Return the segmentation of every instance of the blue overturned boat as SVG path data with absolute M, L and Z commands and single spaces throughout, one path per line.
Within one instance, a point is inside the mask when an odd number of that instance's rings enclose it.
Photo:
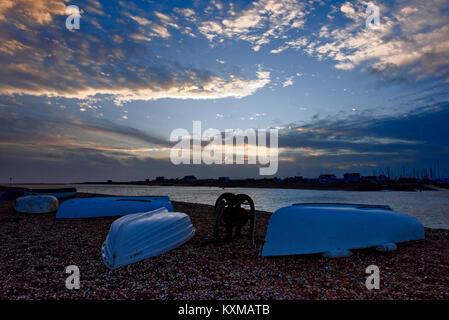
M 375 205 L 330 203 L 328 204 L 318 203 L 297 204 L 279 209 L 273 213 L 270 219 L 262 252 L 262 256 L 275 256 L 313 254 L 321 253 L 327 257 L 343 257 L 351 254 L 351 249 L 357 249 L 374 247 L 380 251 L 390 251 L 395 250 L 398 243 L 424 239 L 424 229 L 422 224 L 415 218 L 393 211 L 389 206 Z
M 77 192 L 76 188 L 52 188 L 50 189 L 25 189 L 24 191 L 24 195 L 26 196 L 39 195 L 46 195 L 53 196 L 59 199 L 74 197 L 77 193 Z
M 25 195 L 23 189 L 7 189 L 7 190 L 3 192 L 0 196 L 0 201 L 4 201 L 15 200 L 20 197 L 22 197 Z
M 139 213 L 151 211 L 161 208 L 165 208 L 169 211 L 173 211 L 173 207 L 168 196 L 153 196 L 139 197 L 118 196 L 116 197 L 102 197 L 80 198 L 72 199 L 64 201 L 59 207 L 56 218 L 61 219 L 80 219 L 104 217 L 122 216 L 135 213 Z
M 110 269 L 115 269 L 125 265 L 131 264 L 169 251 L 185 243 L 194 236 L 195 230 L 188 215 L 184 213 L 176 212 L 170 212 L 165 208 L 161 208 L 154 211 L 127 215 L 115 220 L 112 224 L 101 251 L 104 264 Z

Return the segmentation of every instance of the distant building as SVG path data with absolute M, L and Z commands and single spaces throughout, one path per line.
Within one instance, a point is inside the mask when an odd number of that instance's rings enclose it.
M 403 184 L 416 184 L 421 182 L 416 178 L 399 178 L 398 181 L 398 183 Z
M 365 176 L 361 178 L 361 181 L 365 183 L 376 184 L 377 182 L 377 177 L 375 176 Z
M 318 181 L 320 183 L 335 183 L 337 179 L 335 175 L 333 174 L 323 174 L 319 176 Z
M 189 176 L 185 176 L 180 180 L 183 182 L 196 182 L 197 180 L 197 178 L 195 176 L 191 175 Z
M 230 182 L 230 178 L 228 177 L 219 177 L 218 180 L 220 182 Z
M 377 178 L 377 182 L 380 183 L 385 183 L 389 181 L 390 180 L 387 176 L 383 175 L 379 175 Z
M 360 182 L 361 178 L 360 173 L 345 173 L 344 176 L 344 180 L 345 182 L 354 183 Z
M 284 179 L 284 182 L 287 183 L 300 183 L 304 182 L 304 180 L 303 176 L 295 176 L 293 177 L 288 177 Z

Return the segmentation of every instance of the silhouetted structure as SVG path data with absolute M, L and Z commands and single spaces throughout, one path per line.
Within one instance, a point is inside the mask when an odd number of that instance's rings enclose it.
M 344 181 L 348 183 L 356 183 L 360 182 L 361 178 L 361 177 L 360 173 L 345 173 L 344 176 Z
M 305 181 L 303 177 L 304 176 L 296 176 L 294 177 L 288 177 L 283 180 L 283 182 L 288 183 L 303 183 Z
M 323 174 L 319 176 L 318 181 L 320 183 L 335 183 L 337 180 L 336 176 L 333 174 Z
M 377 177 L 375 176 L 365 176 L 361 178 L 361 182 L 365 183 L 376 184 L 377 184 Z
M 191 175 L 187 176 L 185 176 L 180 180 L 183 182 L 196 182 L 197 180 L 197 178 L 195 176 Z

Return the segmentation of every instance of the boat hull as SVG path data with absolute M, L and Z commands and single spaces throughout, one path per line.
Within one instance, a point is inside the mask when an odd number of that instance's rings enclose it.
M 14 211 L 21 213 L 38 214 L 56 212 L 58 208 L 59 203 L 57 198 L 52 196 L 44 195 L 46 196 L 29 196 L 21 197 L 16 199 L 15 204 Z
M 281 208 L 272 214 L 268 227 L 265 242 L 261 256 L 274 256 L 325 253 L 329 256 L 337 256 L 351 249 L 385 246 L 402 242 L 424 239 L 424 227 L 417 219 L 391 210 L 383 206 L 350 205 L 340 204 L 304 204 Z
M 22 197 L 26 194 L 24 194 L 24 190 L 16 189 L 9 189 L 5 191 L 0 195 L 0 201 L 4 201 L 15 200 L 20 197 Z
M 57 189 L 28 189 L 24 190 L 24 192 L 25 196 L 32 195 L 50 195 L 55 197 L 59 199 L 68 198 L 76 196 L 77 192 L 75 188 L 59 188 Z
M 114 269 L 140 261 L 169 251 L 183 244 L 193 237 L 195 231 L 188 215 L 177 212 L 170 212 L 165 208 L 161 208 L 150 212 L 133 214 L 122 217 L 113 222 L 111 226 L 107 237 L 102 247 L 102 258 L 105 265 L 110 269 Z
M 83 198 L 71 199 L 62 203 L 57 213 L 56 218 L 61 219 L 80 219 L 106 217 L 117 216 L 121 216 L 136 213 L 146 212 L 158 209 L 164 207 L 173 212 L 173 207 L 168 197 L 162 196 L 150 196 L 148 197 L 101 197 Z

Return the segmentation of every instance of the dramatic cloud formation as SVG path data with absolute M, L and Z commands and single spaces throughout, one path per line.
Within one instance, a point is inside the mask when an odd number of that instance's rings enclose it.
M 301 50 L 320 59 L 336 60 L 335 68 L 343 70 L 350 70 L 360 66 L 368 72 L 379 74 L 385 80 L 397 79 L 399 74 L 406 74 L 418 80 L 429 75 L 438 76 L 449 80 L 448 64 L 449 60 L 449 16 L 448 12 L 449 0 L 438 0 L 423 2 L 418 0 L 408 1 L 398 1 L 393 5 L 376 2 L 360 0 L 331 5 L 327 20 L 318 32 L 297 37 L 290 30 L 306 29 L 308 17 L 316 8 L 317 3 L 309 2 L 260 0 L 253 3 L 243 10 L 236 10 L 231 2 L 228 10 L 218 10 L 214 19 L 201 22 L 197 30 L 213 43 L 219 43 L 227 39 L 235 39 L 250 42 L 254 51 L 259 51 L 263 45 L 267 45 L 274 40 L 282 40 L 283 44 L 270 50 L 271 54 L 278 54 L 288 49 Z M 366 21 L 369 15 L 365 9 L 370 5 L 377 5 L 380 9 L 380 18 L 381 24 L 379 29 L 370 29 L 366 27 Z
M 378 2 L 363 1 L 345 2 L 340 7 L 341 14 L 350 21 L 341 25 L 336 20 L 332 19 L 322 27 L 317 35 L 306 38 L 302 38 L 298 46 L 286 41 L 284 46 L 270 52 L 278 53 L 289 48 L 302 49 L 311 55 L 316 56 L 320 59 L 330 59 L 337 62 L 335 66 L 337 69 L 350 70 L 360 66 L 370 72 L 380 74 L 388 80 L 404 70 L 416 80 L 430 75 L 443 77 L 449 82 L 449 16 L 448 11 L 449 1 L 434 0 L 436 1 L 397 1 L 395 6 L 391 7 Z M 380 29 L 370 29 L 365 26 L 366 20 L 369 15 L 366 11 L 367 6 L 374 4 L 380 7 Z
M 53 17 L 57 15 L 65 15 L 66 6 L 65 2 L 69 1 L 55 0 L 3 0 L 0 4 L 0 21 L 10 20 L 13 19 L 17 21 L 16 25 L 23 30 L 28 30 L 27 25 L 25 24 L 32 25 L 37 24 L 42 25 L 51 23 L 53 21 Z M 19 23 L 21 20 L 24 24 Z
M 236 73 L 219 74 L 203 69 L 186 66 L 154 54 L 147 54 L 149 48 L 145 45 L 154 38 L 166 39 L 172 37 L 169 28 L 176 30 L 180 28 L 176 23 L 175 18 L 154 10 L 151 17 L 140 16 L 126 12 L 114 20 L 116 24 L 106 30 L 97 22 L 106 15 L 104 7 L 96 1 L 86 1 L 81 8 L 81 29 L 70 33 L 65 27 L 65 4 L 61 1 L 24 1 L 4 2 L 0 8 L 0 23 L 2 30 L 0 37 L 0 94 L 18 94 L 59 96 L 84 99 L 98 94 L 113 95 L 118 105 L 125 101 L 140 100 L 153 100 L 165 98 L 186 99 L 214 99 L 231 97 L 240 98 L 250 95 L 270 82 L 270 73 L 259 68 L 256 72 L 256 78 L 251 81 Z M 182 13 L 188 17 L 194 13 L 185 9 Z
M 241 9 L 232 3 L 224 5 L 218 2 L 212 3 L 205 11 L 215 19 L 199 18 L 194 10 L 189 8 L 175 8 L 167 13 L 155 10 L 149 13 L 122 2 L 115 25 L 106 29 L 97 22 L 101 19 L 109 19 L 104 6 L 97 1 L 89 0 L 82 4 L 82 32 L 69 32 L 65 28 L 65 3 L 59 0 L 45 1 L 3 1 L 0 7 L 0 23 L 3 31 L 0 35 L 0 94 L 25 94 L 84 98 L 98 94 L 114 95 L 118 104 L 134 100 L 152 100 L 165 98 L 186 99 L 214 99 L 231 97 L 240 98 L 251 95 L 270 82 L 270 73 L 259 67 L 255 78 L 251 79 L 229 71 L 220 74 L 203 68 L 188 66 L 166 59 L 160 55 L 145 54 L 155 38 L 164 41 L 172 38 L 173 31 L 196 38 L 194 28 L 213 43 L 219 43 L 226 39 L 248 41 L 255 51 L 275 40 L 284 43 L 270 50 L 271 54 L 279 54 L 288 49 L 302 50 L 317 58 L 335 60 L 337 69 L 350 70 L 359 66 L 386 79 L 394 79 L 407 68 L 406 72 L 418 79 L 430 75 L 439 76 L 449 80 L 449 17 L 446 13 L 448 2 L 439 0 L 428 4 L 417 1 L 399 2 L 392 8 L 376 3 L 381 9 L 381 26 L 379 30 L 370 30 L 364 26 L 368 14 L 364 11 L 371 2 L 361 1 L 343 3 L 339 8 L 340 16 L 347 20 L 343 25 L 332 18 L 317 33 L 295 37 L 296 31 L 306 27 L 307 17 L 315 8 L 313 3 L 306 4 L 293 0 L 276 1 L 272 0 L 259 0 Z M 333 8 L 331 14 L 338 15 Z
M 331 117 L 300 126 L 293 124 L 282 127 L 279 141 L 281 158 L 288 158 L 308 172 L 320 172 L 315 168 L 331 168 L 337 173 L 342 173 L 348 170 L 352 170 L 368 172 L 374 171 L 379 172 L 388 168 L 398 169 L 399 165 L 406 165 L 409 171 L 413 167 L 418 169 L 424 166 L 433 166 L 436 159 L 449 159 L 449 149 L 444 141 L 449 134 L 449 130 L 445 123 L 449 117 L 449 102 L 441 104 L 420 108 L 409 113 L 392 116 L 376 117 L 369 113 L 358 115 L 343 119 Z
M 46 177 L 64 180 L 76 175 L 76 180 L 145 178 L 151 172 L 172 177 L 193 174 L 203 177 L 219 176 L 244 177 L 259 175 L 257 166 L 174 166 L 168 159 L 170 148 L 169 135 L 176 128 L 192 128 L 192 121 L 201 120 L 204 126 L 219 129 L 280 128 L 278 176 L 302 174 L 310 177 L 326 171 L 340 173 L 351 170 L 367 173 L 387 167 L 420 167 L 432 165 L 436 160 L 449 164 L 447 121 L 449 117 L 449 0 L 343 1 L 326 2 L 319 0 L 193 1 L 159 2 L 143 0 L 81 0 L 74 4 L 80 7 L 81 21 L 80 30 L 67 30 L 65 6 L 73 3 L 67 0 L 2 0 L 0 4 L 0 164 L 4 169 L 0 181 L 5 181 L 11 176 L 42 180 Z M 366 27 L 367 9 L 370 4 L 380 7 L 380 28 L 372 30 Z
M 73 179 L 77 181 L 109 178 L 114 179 L 143 179 L 142 174 L 158 172 L 168 177 L 185 176 L 185 170 L 204 178 L 226 174 L 235 177 L 257 176 L 257 166 L 173 166 L 168 159 L 171 145 L 165 140 L 126 126 L 114 124 L 107 121 L 99 121 L 88 123 L 79 118 L 68 117 L 67 113 L 62 110 L 60 115 L 55 113 L 49 120 L 43 120 L 33 116 L 20 116 L 15 114 L 0 112 L 0 145 L 2 152 L 0 163 L 12 175 L 18 177 L 35 177 L 48 181 L 61 181 Z M 449 102 L 422 108 L 406 114 L 376 118 L 369 114 L 354 115 L 345 119 L 330 117 L 305 125 L 292 124 L 281 127 L 279 142 L 280 176 L 295 175 L 300 170 L 310 177 L 328 170 L 338 174 L 348 171 L 360 171 L 366 174 L 385 172 L 389 168 L 393 172 L 406 164 L 408 169 L 434 165 L 435 159 L 449 162 L 449 149 L 445 143 L 449 130 L 446 124 L 449 119 Z M 16 171 L 17 164 L 22 164 L 26 171 Z M 50 166 L 55 169 L 50 172 L 41 169 Z M 71 168 L 69 173 L 62 169 L 67 166 Z M 40 172 L 46 172 L 44 177 Z
M 298 29 L 304 27 L 306 13 L 304 4 L 294 0 L 284 0 L 280 1 L 272 0 L 261 0 L 253 2 L 247 9 L 239 10 L 231 3 L 229 9 L 224 17 L 217 21 L 218 19 L 202 22 L 199 27 L 199 31 L 208 39 L 212 41 L 223 41 L 224 38 L 236 39 L 250 42 L 254 51 L 259 51 L 262 45 L 268 44 L 270 40 L 281 37 L 288 31 L 292 29 Z

